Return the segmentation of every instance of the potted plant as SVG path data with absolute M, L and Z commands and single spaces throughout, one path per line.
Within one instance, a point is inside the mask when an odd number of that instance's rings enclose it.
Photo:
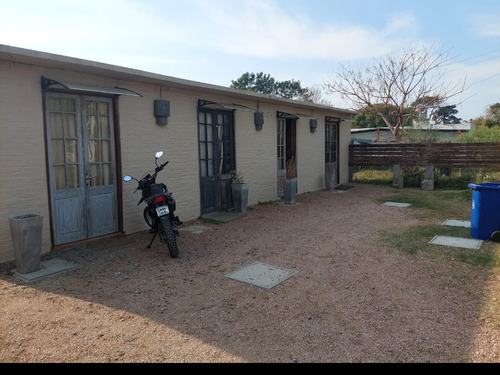
M 249 187 L 248 183 L 245 183 L 243 173 L 235 171 L 231 171 L 232 180 L 231 187 L 233 201 L 233 205 L 235 210 L 241 212 L 246 212 L 248 204 L 248 195 Z
M 9 218 L 9 224 L 12 240 L 15 259 L 16 263 L 17 271 L 22 274 L 33 272 L 41 269 L 42 228 L 42 216 L 35 214 L 23 214 L 25 215 L 14 216 Z

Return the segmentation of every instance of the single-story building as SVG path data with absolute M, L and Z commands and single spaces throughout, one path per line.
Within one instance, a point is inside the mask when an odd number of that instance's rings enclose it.
M 349 178 L 348 157 L 353 111 L 213 85 L 117 66 L 4 45 L 0 45 L 0 169 L 2 173 L 0 209 L 0 263 L 14 259 L 9 223 L 10 217 L 33 213 L 43 217 L 42 253 L 92 238 L 119 233 L 127 234 L 146 229 L 135 184 L 122 182 L 123 175 L 128 174 L 138 178 L 154 169 L 154 156 L 157 151 L 165 151 L 161 162 L 168 160 L 169 164 L 159 175 L 158 182 L 164 182 L 175 195 L 177 203 L 177 215 L 185 222 L 206 213 L 232 208 L 230 189 L 232 169 L 241 172 L 249 186 L 248 205 L 276 199 L 283 195 L 284 176 L 297 178 L 297 193 L 325 189 L 325 173 L 334 174 L 335 184 L 347 183 Z

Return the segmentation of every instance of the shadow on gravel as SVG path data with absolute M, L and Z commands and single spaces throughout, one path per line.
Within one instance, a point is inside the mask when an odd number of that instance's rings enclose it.
M 478 323 L 487 275 L 453 260 L 436 262 L 428 259 L 389 252 L 378 242 L 377 231 L 388 228 L 395 222 L 405 223 L 407 211 L 381 206 L 373 201 L 374 197 L 389 193 L 390 188 L 358 185 L 340 194 L 322 191 L 297 196 L 298 204 L 288 208 L 280 204 L 253 207 L 245 217 L 222 224 L 205 223 L 195 220 L 183 226 L 207 226 L 203 232 L 183 231 L 178 239 L 180 257 L 172 260 L 156 240 L 151 249 L 145 249 L 151 237 L 148 232 L 90 242 L 77 248 L 63 250 L 44 256 L 44 260 L 58 258 L 79 265 L 79 269 L 49 277 L 27 286 L 11 274 L 12 264 L 1 264 L 0 285 L 1 322 L 3 327 L 13 327 L 11 333 L 3 333 L 0 342 L 6 349 L 0 359 L 5 362 L 470 362 L 479 329 Z M 254 262 L 260 262 L 299 271 L 296 275 L 270 290 L 229 279 L 225 275 Z M 29 325 L 19 328 L 15 316 L 29 316 Z M 63 346 L 72 349 L 72 356 L 59 356 L 57 350 Z M 57 333 L 53 340 L 45 340 L 44 330 Z M 23 332 L 22 338 L 12 332 Z M 492 358 L 489 352 L 481 358 Z

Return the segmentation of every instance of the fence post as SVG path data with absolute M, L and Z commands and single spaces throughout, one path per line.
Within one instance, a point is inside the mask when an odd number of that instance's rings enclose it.
M 404 184 L 403 178 L 401 175 L 401 165 L 397 164 L 396 163 L 393 167 L 393 187 L 402 189 Z
M 432 165 L 426 165 L 425 170 L 424 178 L 422 182 L 421 183 L 421 187 L 422 189 L 427 191 L 434 190 L 434 169 Z

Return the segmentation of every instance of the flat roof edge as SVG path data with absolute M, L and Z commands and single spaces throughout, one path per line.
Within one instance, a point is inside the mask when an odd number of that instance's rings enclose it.
M 353 110 L 339 108 L 308 102 L 294 100 L 258 93 L 245 91 L 222 86 L 195 81 L 145 71 L 141 70 L 94 61 L 57 54 L 1 44 L 0 45 L 0 60 L 5 60 L 31 64 L 38 64 L 46 67 L 61 68 L 68 69 L 78 67 L 78 71 L 96 74 L 100 72 L 112 72 L 111 77 L 119 79 L 131 79 L 139 77 L 143 83 L 157 83 L 162 82 L 178 88 L 183 88 L 191 90 L 201 89 L 224 95 L 230 95 L 242 99 L 251 99 L 261 101 L 272 102 L 310 109 L 319 109 L 341 113 L 347 116 L 352 116 L 358 113 Z

